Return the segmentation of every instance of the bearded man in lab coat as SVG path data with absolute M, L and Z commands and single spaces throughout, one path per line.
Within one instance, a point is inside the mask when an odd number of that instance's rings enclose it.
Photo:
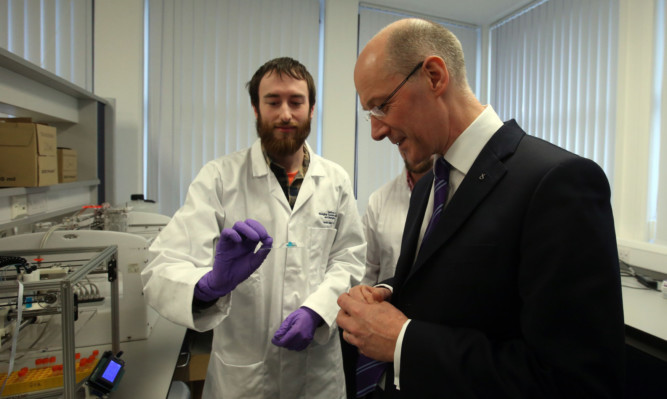
M 303 65 L 289 57 L 267 61 L 254 75 L 248 85 L 259 137 L 252 147 L 217 159 L 206 164 L 191 184 L 185 202 L 150 248 L 154 258 L 142 273 L 145 295 L 150 305 L 166 318 L 196 331 L 215 330 L 203 394 L 204 398 L 345 398 L 345 390 L 340 346 L 335 321 L 338 310 L 337 297 L 359 282 L 364 272 L 366 244 L 349 177 L 341 167 L 316 155 L 305 141 L 309 133 L 315 100 L 315 89 L 312 77 Z

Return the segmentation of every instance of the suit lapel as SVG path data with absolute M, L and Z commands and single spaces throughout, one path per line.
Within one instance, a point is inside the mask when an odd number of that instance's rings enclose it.
M 411 195 L 409 208 L 404 228 L 401 245 L 400 255 L 398 260 L 394 278 L 395 278 L 394 287 L 401 286 L 400 282 L 405 279 L 414 260 L 423 218 L 428 204 L 430 190 L 433 184 L 433 171 L 431 170 L 420 179 L 415 186 Z
M 445 245 L 464 223 L 475 209 L 502 179 L 507 171 L 503 161 L 515 151 L 521 139 L 525 134 L 513 120 L 504 124 L 492 137 L 479 154 L 469 171 L 449 203 L 444 210 L 437 224 L 431 232 L 428 238 L 423 244 L 417 258 L 407 274 L 403 270 L 403 277 L 407 280 L 422 267 L 427 264 L 427 260 L 440 248 Z M 421 210 L 419 219 L 414 221 L 409 233 L 410 237 L 408 245 L 413 259 L 416 251 L 416 245 L 428 198 L 428 192 L 425 198 L 419 206 Z M 408 225 L 406 224 L 404 242 L 408 231 Z M 399 277 L 398 269 L 395 276 Z M 403 257 L 403 249 L 400 256 Z M 409 244 L 414 242 L 414 246 Z

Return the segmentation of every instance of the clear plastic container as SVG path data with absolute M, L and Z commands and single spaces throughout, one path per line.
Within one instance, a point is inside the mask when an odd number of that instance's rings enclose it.
M 123 208 L 110 208 L 105 210 L 104 221 L 104 229 L 110 231 L 126 232 L 128 227 L 127 220 L 127 210 Z

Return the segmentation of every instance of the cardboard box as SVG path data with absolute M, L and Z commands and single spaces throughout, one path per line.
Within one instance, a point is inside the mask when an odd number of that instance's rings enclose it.
M 57 151 L 58 165 L 58 182 L 61 183 L 72 182 L 77 181 L 77 151 L 69 148 L 58 147 Z
M 0 187 L 31 187 L 52 185 L 58 183 L 58 165 L 56 153 L 57 146 L 56 129 L 50 126 L 32 123 L 18 123 L 8 119 L 0 121 Z

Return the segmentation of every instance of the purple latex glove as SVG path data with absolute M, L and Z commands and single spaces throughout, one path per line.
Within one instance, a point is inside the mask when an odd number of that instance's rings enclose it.
M 262 263 L 270 251 L 273 240 L 264 227 L 258 222 L 248 218 L 245 222 L 240 221 L 235 223 L 233 227 L 223 229 L 216 247 L 213 269 L 202 277 L 196 284 L 194 294 L 199 300 L 210 302 L 229 293 L 240 283 L 249 277 Z M 263 242 L 261 248 L 255 253 L 255 249 L 259 241 Z
M 306 348 L 313 339 L 315 330 L 323 321 L 323 320 L 316 312 L 309 308 L 305 307 L 301 307 L 290 314 L 282 323 L 274 335 L 272 343 L 277 346 L 284 347 L 290 350 L 300 351 Z

